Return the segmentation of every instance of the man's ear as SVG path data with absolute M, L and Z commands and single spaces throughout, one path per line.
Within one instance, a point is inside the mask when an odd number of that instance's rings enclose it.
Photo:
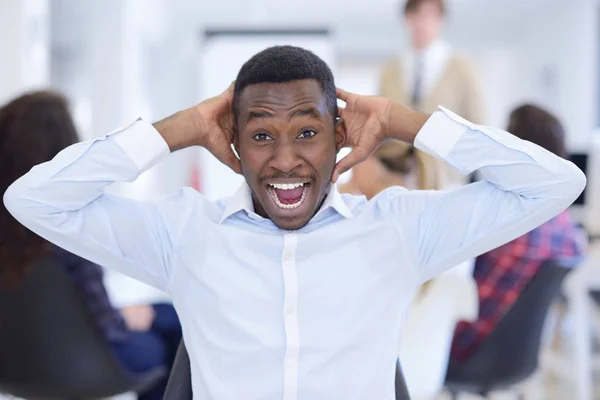
M 336 153 L 340 151 L 345 145 L 347 136 L 347 128 L 345 122 L 341 117 L 337 117 L 335 123 L 335 128 L 334 126 L 335 133 Z

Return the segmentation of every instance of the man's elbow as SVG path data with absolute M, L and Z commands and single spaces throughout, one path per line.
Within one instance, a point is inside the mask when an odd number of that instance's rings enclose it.
M 21 223 L 25 224 L 27 220 L 31 220 L 33 217 L 33 210 L 32 205 L 36 205 L 31 201 L 31 197 L 28 192 L 28 186 L 24 183 L 22 177 L 9 186 L 3 195 L 3 202 L 5 207 L 10 214 Z
M 3 195 L 3 203 L 5 207 L 9 212 L 12 215 L 16 218 L 19 213 L 20 205 L 21 205 L 20 198 L 24 197 L 19 194 L 20 193 L 18 182 L 15 182 L 9 186 Z
M 570 206 L 581 194 L 585 188 L 587 183 L 587 179 L 585 174 L 577 167 L 574 164 L 570 163 L 569 173 L 565 177 L 565 183 L 562 188 L 561 192 L 565 193 L 565 196 L 568 197 L 569 203 Z

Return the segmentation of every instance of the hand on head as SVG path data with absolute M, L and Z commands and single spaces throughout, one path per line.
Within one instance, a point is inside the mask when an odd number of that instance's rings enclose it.
M 346 123 L 346 139 L 343 147 L 351 147 L 352 151 L 345 157 L 337 163 L 332 178 L 332 182 L 336 182 L 340 175 L 350 169 L 355 165 L 367 159 L 387 137 L 387 129 L 391 115 L 392 101 L 381 96 L 362 96 L 350 93 L 338 88 L 337 97 L 346 103 L 345 107 L 339 107 L 339 113 L 342 123 Z
M 416 134 L 428 116 L 423 114 L 412 111 L 396 102 L 380 96 L 364 96 L 347 92 L 341 89 L 337 89 L 337 97 L 345 103 L 345 107 L 339 108 L 340 123 L 346 124 L 346 136 L 343 147 L 351 147 L 352 151 L 336 164 L 332 178 L 333 184 L 337 181 L 340 175 L 366 159 L 374 152 L 381 143 L 390 138 L 398 139 L 412 144 Z M 222 162 L 236 172 L 241 174 L 241 162 L 232 149 L 235 127 L 233 103 L 234 82 L 224 92 L 197 105 L 195 109 L 199 116 L 199 128 L 202 133 L 198 143 L 207 149 Z
M 233 109 L 233 100 L 234 86 L 235 82 L 232 82 L 230 86 L 223 92 L 216 96 L 202 102 L 195 107 L 200 116 L 199 120 L 201 121 L 200 130 L 202 133 L 199 144 L 207 149 L 218 159 L 223 163 L 231 168 L 235 172 L 241 174 L 241 167 L 240 160 L 233 151 L 232 146 L 235 129 L 235 123 Z

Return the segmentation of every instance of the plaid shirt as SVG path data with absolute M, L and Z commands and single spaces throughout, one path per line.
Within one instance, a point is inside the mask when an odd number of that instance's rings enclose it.
M 58 262 L 65 267 L 65 271 L 73 280 L 76 286 L 81 292 L 87 309 L 95 323 L 110 343 L 124 341 L 127 336 L 127 332 L 123 318 L 119 312 L 112 306 L 104 285 L 103 278 L 103 271 L 101 267 L 54 245 L 51 253 L 52 257 Z
M 561 259 L 576 264 L 581 260 L 587 241 L 583 232 L 575 227 L 567 211 L 565 211 L 546 223 L 526 234 L 506 244 L 478 257 L 475 264 L 474 275 L 479 290 L 479 317 L 475 322 L 461 321 L 457 326 L 451 350 L 451 359 L 461 361 L 469 357 L 473 352 L 492 331 L 514 303 L 537 272 L 543 261 L 550 259 Z

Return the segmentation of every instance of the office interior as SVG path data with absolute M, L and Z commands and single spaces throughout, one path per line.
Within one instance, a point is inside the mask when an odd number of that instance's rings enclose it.
M 382 65 L 409 45 L 399 0 L 306 0 L 301 2 L 224 0 L 216 2 L 185 0 L 0 0 L 0 104 L 31 89 L 46 88 L 58 89 L 68 97 L 80 136 L 85 140 L 101 136 L 140 117 L 153 122 L 220 92 L 233 80 L 242 63 L 259 50 L 278 44 L 291 44 L 311 49 L 331 66 L 338 87 L 364 95 L 376 94 Z M 539 361 L 535 373 L 518 383 L 499 389 L 491 398 L 559 399 L 600 400 L 600 303 L 593 294 L 600 291 L 600 105 L 599 96 L 600 2 L 593 0 L 450 0 L 443 38 L 474 62 L 479 73 L 485 108 L 485 124 L 505 128 L 510 111 L 521 103 L 535 103 L 553 112 L 562 122 L 566 130 L 569 158 L 587 174 L 587 188 L 571 208 L 572 216 L 588 231 L 590 242 L 586 259 L 566 277 L 560 294 L 548 311 L 540 340 Z M 154 198 L 189 185 L 213 200 L 231 195 L 243 180 L 201 148 L 190 148 L 174 154 L 133 183 L 111 188 L 116 193 L 138 199 Z M 169 301 L 165 294 L 108 270 L 104 280 L 113 303 L 123 305 L 149 300 Z M 405 370 L 412 399 L 450 399 L 442 379 L 420 394 L 419 372 Z M 134 399 L 135 395 L 125 392 L 114 399 Z M 479 399 L 477 394 L 463 394 L 462 399 Z M 349 180 L 351 171 L 342 176 L 342 182 Z M 434 334 L 435 327 L 421 335 Z

